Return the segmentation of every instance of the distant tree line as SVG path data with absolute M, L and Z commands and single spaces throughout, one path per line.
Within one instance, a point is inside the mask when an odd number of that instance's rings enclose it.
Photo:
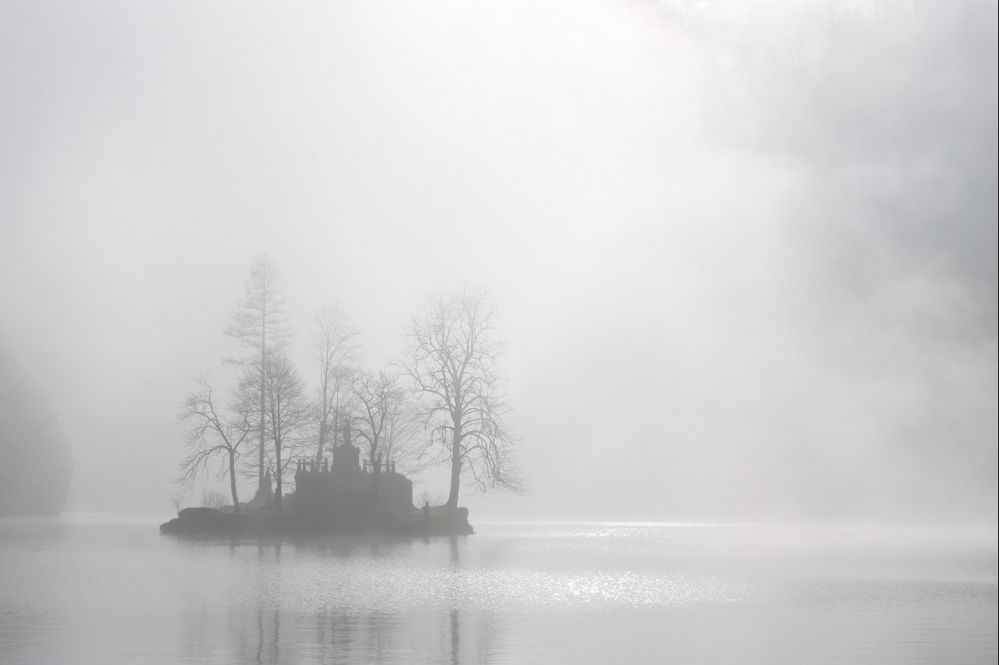
M 407 333 L 407 352 L 387 368 L 369 369 L 358 364 L 359 335 L 341 308 L 324 306 L 314 315 L 311 338 L 311 361 L 304 375 L 314 379 L 311 387 L 287 354 L 291 333 L 277 268 L 265 255 L 254 260 L 231 325 L 224 332 L 238 341 L 243 353 L 224 362 L 237 373 L 233 394 L 219 395 L 208 379 L 200 379 L 181 407 L 180 418 L 187 426 L 187 454 L 181 465 L 181 481 L 189 484 L 211 469 L 227 478 L 234 510 L 240 511 L 239 474 L 245 474 L 258 481 L 252 504 L 268 502 L 272 477 L 275 485 L 273 503 L 282 511 L 285 483 L 303 457 L 321 462 L 346 435 L 360 448 L 366 463 L 383 469 L 390 461 L 410 471 L 434 463 L 444 464 L 451 474 L 446 506 L 456 510 L 463 477 L 481 491 L 491 486 L 517 490 L 520 485 L 509 455 L 512 441 L 504 423 L 506 409 L 495 370 L 501 347 L 495 337 L 492 306 L 484 295 L 463 293 L 431 299 L 417 312 Z
M 57 417 L 17 365 L 5 348 L 0 347 L 0 515 L 45 516 L 58 514 L 65 507 L 71 474 L 70 449 Z

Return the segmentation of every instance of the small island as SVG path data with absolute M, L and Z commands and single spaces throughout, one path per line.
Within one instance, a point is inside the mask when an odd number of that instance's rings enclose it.
M 349 430 L 345 428 L 345 441 L 333 449 L 332 466 L 325 457 L 321 460 L 299 458 L 296 463 L 294 492 L 284 496 L 280 506 L 272 489 L 270 474 L 266 473 L 263 483 L 252 501 L 240 505 L 238 510 L 231 506 L 225 508 L 193 507 L 180 510 L 177 517 L 159 526 L 161 533 L 189 537 L 248 537 L 373 534 L 406 537 L 453 535 L 468 535 L 475 532 L 468 521 L 468 511 L 465 507 L 433 506 L 413 507 L 413 481 L 396 470 L 394 462 L 360 463 L 360 450 L 348 440 Z
M 182 495 L 173 499 L 179 515 L 159 527 L 163 534 L 205 537 L 364 534 L 414 537 L 473 534 L 466 509 L 458 505 L 463 480 L 482 492 L 491 487 L 520 492 L 522 486 L 511 456 L 513 438 L 504 420 L 507 409 L 497 365 L 502 345 L 494 336 L 493 308 L 486 294 L 463 292 L 429 298 L 412 318 L 402 355 L 380 370 L 357 364 L 357 332 L 337 306 L 325 306 L 315 314 L 310 366 L 315 383 L 310 387 L 286 350 L 290 337 L 276 266 L 264 255 L 252 264 L 244 295 L 225 334 L 237 340 L 242 352 L 222 364 L 239 370 L 227 390 L 218 390 L 208 376 L 196 379 L 196 389 L 183 401 L 177 418 L 186 426 L 186 456 L 180 464 L 179 484 L 190 487 L 211 471 L 228 480 L 228 496 L 204 501 L 205 506 L 181 509 Z M 446 498 L 433 499 L 424 491 L 416 508 L 412 481 L 405 473 L 418 474 L 432 464 L 445 465 L 450 473 Z M 256 478 L 256 492 L 249 502 L 240 501 L 240 478 Z

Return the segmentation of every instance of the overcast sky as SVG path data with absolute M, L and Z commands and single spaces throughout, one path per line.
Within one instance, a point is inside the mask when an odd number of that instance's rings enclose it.
M 225 377 L 235 342 L 224 336 L 253 258 L 266 251 L 281 270 L 296 338 L 292 350 L 306 378 L 310 317 L 322 303 L 339 302 L 361 331 L 367 365 L 382 368 L 402 349 L 401 330 L 425 296 L 463 288 L 488 289 L 501 311 L 499 330 L 508 343 L 504 367 L 529 495 L 468 500 L 482 514 L 639 519 L 995 519 L 997 484 L 997 39 L 994 2 L 527 0 L 472 2 L 353 1 L 330 3 L 0 2 L 0 335 L 60 415 L 76 460 L 71 510 L 167 511 L 183 437 L 176 410 L 198 375 Z M 416 490 L 445 496 L 445 484 L 428 476 Z

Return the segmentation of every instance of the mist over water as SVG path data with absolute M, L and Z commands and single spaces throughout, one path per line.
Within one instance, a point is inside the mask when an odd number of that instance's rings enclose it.
M 512 0 L 495 4 L 374 0 L 322 3 L 0 2 L 0 663 L 787 663 L 995 663 L 997 659 L 997 504 L 999 481 L 997 8 L 984 0 Z M 485 293 L 502 353 L 488 374 L 509 414 L 511 483 L 524 494 L 460 490 L 475 536 L 400 539 L 352 536 L 198 541 L 161 536 L 155 528 L 181 508 L 253 495 L 264 465 L 248 447 L 229 479 L 211 474 L 177 485 L 191 421 L 177 418 L 205 406 L 191 391 L 210 385 L 222 411 L 247 398 L 245 361 L 258 332 L 230 335 L 251 271 L 266 255 L 278 271 L 289 331 L 281 366 L 309 399 L 319 394 L 314 317 L 324 307 L 357 336 L 351 361 L 371 403 L 403 365 L 428 298 Z M 411 480 L 424 534 L 449 494 L 448 468 L 398 459 Z M 289 506 L 302 461 L 318 444 L 310 434 L 287 442 Z M 65 502 L 66 515 L 49 519 L 7 518 L 9 514 L 52 513 Z
M 635 663 L 687 662 L 708 663 L 987 663 L 996 660 L 996 540 L 990 530 L 884 529 L 606 523 L 482 523 L 478 536 L 411 541 L 347 538 L 284 542 L 189 542 L 158 538 L 143 521 L 91 521 L 1 526 L 0 573 L 5 602 L 0 609 L 0 660 L 22 663 L 231 663 L 346 663 L 375 661 L 389 663 L 604 663 L 620 657 Z

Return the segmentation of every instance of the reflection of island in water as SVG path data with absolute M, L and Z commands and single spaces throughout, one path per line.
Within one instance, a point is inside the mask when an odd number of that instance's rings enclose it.
M 201 601 L 199 592 L 185 604 L 183 620 L 184 642 L 190 646 L 187 656 L 195 660 L 209 655 L 234 662 L 268 664 L 289 663 L 346 663 L 367 662 L 390 663 L 430 662 L 439 663 L 492 662 L 497 628 L 491 612 L 461 609 L 458 587 L 449 584 L 437 590 L 437 597 L 425 607 L 411 606 L 388 612 L 376 602 L 377 589 L 370 589 L 372 606 L 356 606 L 332 590 L 327 594 L 317 594 L 326 601 L 305 611 L 290 598 L 288 585 L 294 585 L 294 576 L 286 581 L 281 575 L 282 543 L 230 544 L 229 560 L 234 568 L 257 567 L 262 577 L 258 586 L 227 593 L 244 602 L 233 602 L 221 616 Z M 299 564 L 302 558 L 322 562 L 339 571 L 355 556 L 366 562 L 390 561 L 400 544 L 351 541 L 343 543 L 297 543 L 290 562 Z M 438 564 L 457 572 L 461 567 L 458 538 L 449 539 L 449 563 L 440 558 Z M 429 659 L 413 661 L 417 653 Z
M 241 512 L 208 508 L 188 508 L 180 511 L 176 518 L 160 526 L 161 533 L 193 536 L 349 534 L 373 533 L 404 536 L 445 535 L 463 535 L 472 533 L 466 508 L 460 507 L 450 511 L 446 506 L 414 508 L 413 503 L 413 485 L 411 480 L 397 471 L 394 461 L 382 462 L 380 458 L 360 465 L 358 449 L 347 440 L 333 450 L 332 467 L 324 456 L 322 461 L 298 459 L 295 476 L 295 491 L 277 506 L 268 473 L 252 502 L 241 505 Z

